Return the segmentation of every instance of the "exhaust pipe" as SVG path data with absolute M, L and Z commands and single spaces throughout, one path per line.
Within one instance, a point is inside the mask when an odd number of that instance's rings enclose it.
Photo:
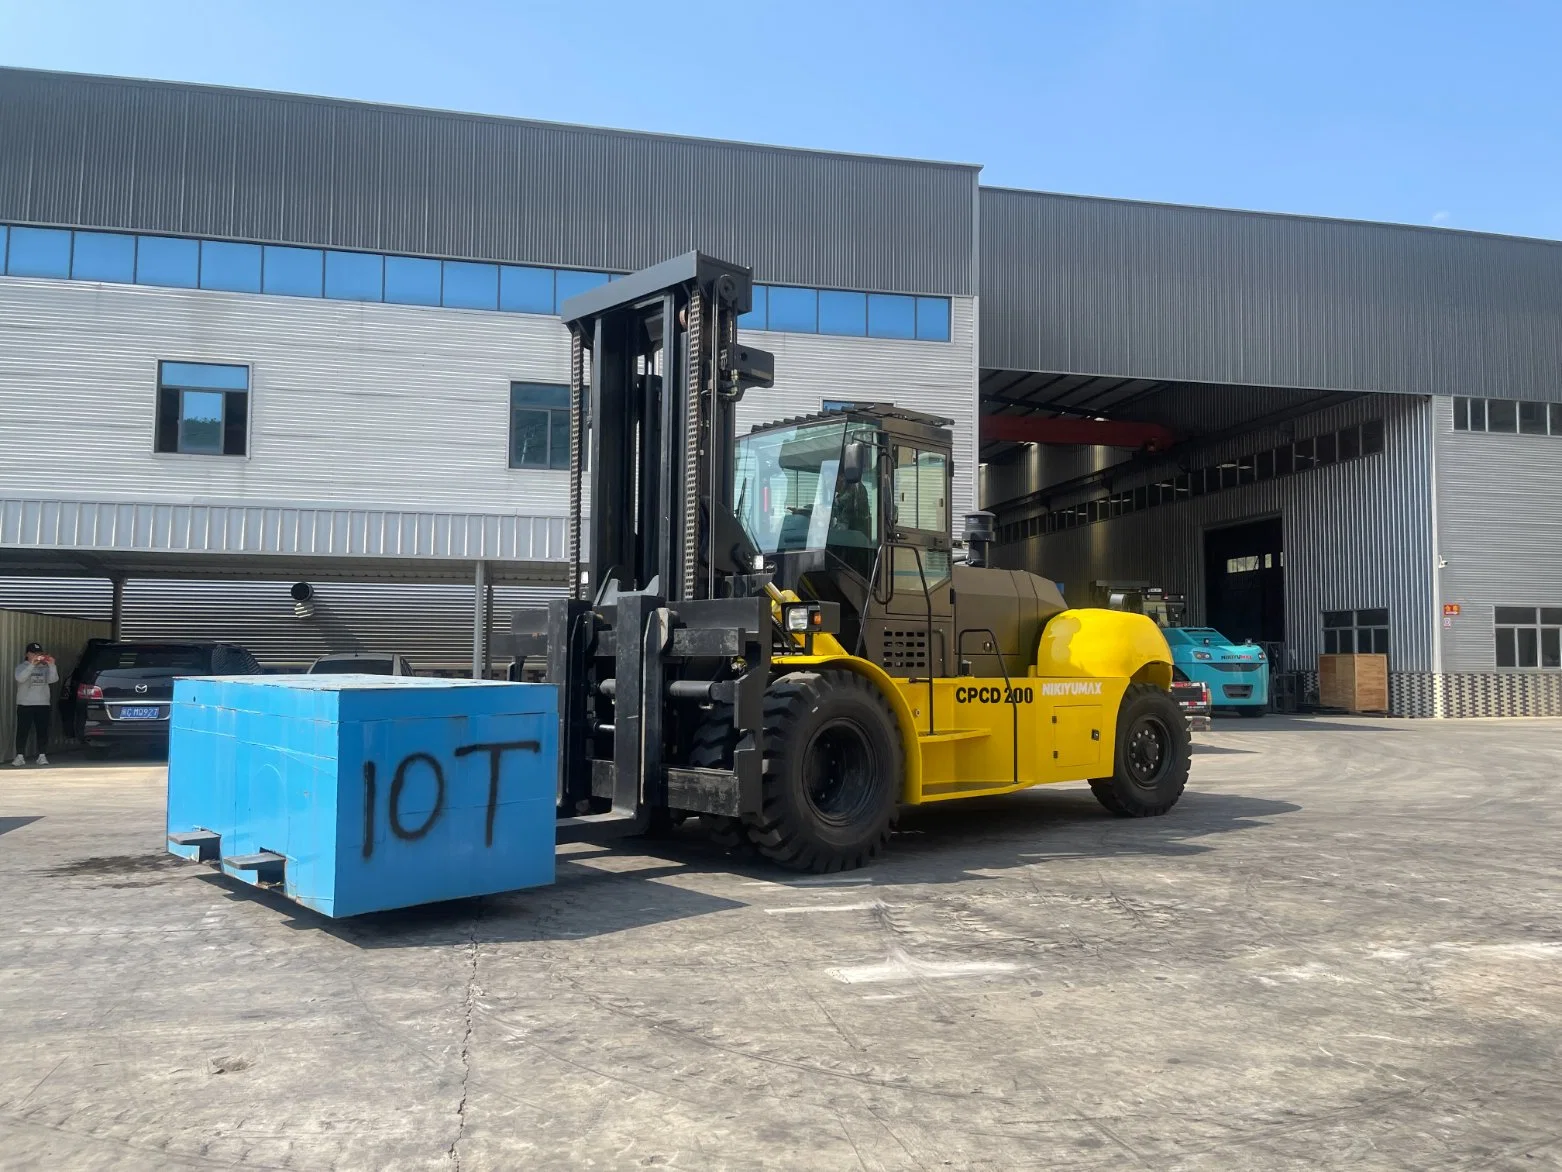
M 967 549 L 966 564 L 972 567 L 986 567 L 991 565 L 991 546 L 995 538 L 995 516 L 992 512 L 980 511 L 965 514 L 965 534 L 964 538 Z

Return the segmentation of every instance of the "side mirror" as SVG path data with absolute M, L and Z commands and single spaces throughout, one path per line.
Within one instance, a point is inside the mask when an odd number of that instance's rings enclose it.
M 846 484 L 853 485 L 861 483 L 865 477 L 870 461 L 870 446 L 862 441 L 852 441 L 846 445 L 843 456 L 842 469 L 843 479 Z

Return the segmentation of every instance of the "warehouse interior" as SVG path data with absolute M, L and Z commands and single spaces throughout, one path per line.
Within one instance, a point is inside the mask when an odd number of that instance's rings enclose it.
M 1431 536 L 1422 532 L 1396 552 L 1385 535 L 1394 532 L 1393 502 L 1406 495 L 1383 486 L 1416 480 L 1417 470 L 1401 453 L 1383 458 L 1391 439 L 1402 447 L 1427 404 L 1423 397 L 987 369 L 982 372 L 983 506 L 995 515 L 998 562 L 1056 580 L 1072 606 L 1105 605 L 1113 588 L 1156 587 L 1186 599 L 1186 622 L 1272 648 L 1280 665 L 1307 677 L 1326 636 L 1319 624 L 1324 613 L 1393 610 L 1399 630 L 1363 636 L 1364 651 L 1376 637 L 1404 670 L 1429 671 L 1429 635 L 1420 610 L 1403 601 L 1421 587 L 1421 554 Z

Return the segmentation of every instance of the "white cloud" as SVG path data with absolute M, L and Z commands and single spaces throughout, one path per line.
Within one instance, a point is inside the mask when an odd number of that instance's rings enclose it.
M 1445 226 L 1451 223 L 1451 213 L 1446 210 L 1438 210 L 1433 213 L 1429 222 L 1434 225 Z

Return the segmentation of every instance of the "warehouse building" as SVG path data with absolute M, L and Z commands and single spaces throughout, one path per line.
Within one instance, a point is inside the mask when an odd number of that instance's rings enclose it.
M 777 358 L 777 387 L 744 400 L 740 425 L 814 411 L 835 400 L 886 399 L 951 418 L 956 438 L 955 516 L 981 503 L 998 515 L 1000 560 L 1058 579 L 1074 604 L 1090 603 L 1101 582 L 1143 581 L 1188 595 L 1190 620 L 1275 644 L 1304 681 L 1323 650 L 1386 650 L 1396 711 L 1405 715 L 1562 714 L 1562 524 L 1555 504 L 1562 418 L 1562 245 L 1466 233 L 984 189 L 977 166 L 790 150 L 216 88 L 0 69 L 0 605 L 102 617 L 133 636 L 235 638 L 275 665 L 354 647 L 398 650 L 429 667 L 483 669 L 509 606 L 560 589 L 566 473 L 559 469 L 568 347 L 555 310 L 568 295 L 694 247 L 752 266 L 762 289 L 744 329 Z

